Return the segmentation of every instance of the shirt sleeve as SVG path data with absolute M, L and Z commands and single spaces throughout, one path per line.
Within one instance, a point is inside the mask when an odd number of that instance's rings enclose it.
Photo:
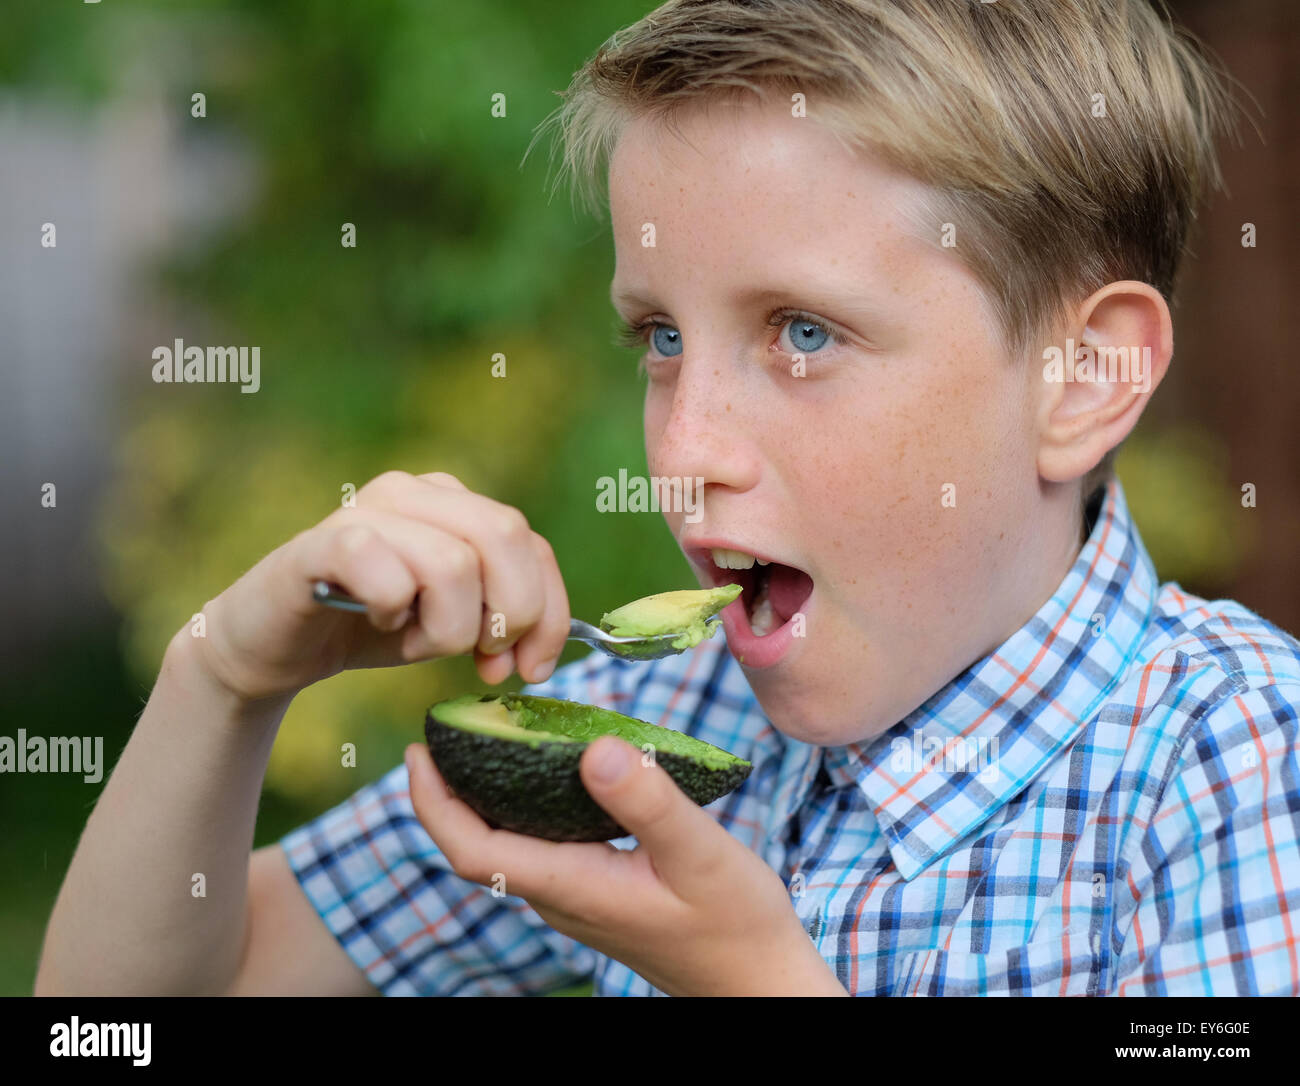
M 327 927 L 376 988 L 384 995 L 537 995 L 584 981 L 594 973 L 597 953 L 549 927 L 523 899 L 509 895 L 495 896 L 491 888 L 459 878 L 417 818 L 410 803 L 407 769 L 403 763 L 308 824 L 289 833 L 279 842 L 306 896 Z M 523 688 L 526 693 L 606 704 L 615 693 L 619 661 L 592 655 L 557 670 L 546 682 Z
M 1118 957 L 1114 995 L 1300 995 L 1300 773 L 1297 716 L 1300 687 L 1288 684 L 1246 690 L 1228 697 L 1203 718 L 1202 724 L 1189 736 L 1154 813 L 1116 895 L 1117 911 L 1130 919 Z

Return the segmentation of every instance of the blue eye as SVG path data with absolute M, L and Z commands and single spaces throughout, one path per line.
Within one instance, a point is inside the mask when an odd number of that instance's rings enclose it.
M 669 357 L 680 354 L 682 348 L 680 331 L 662 324 L 654 325 L 650 343 L 660 354 Z
M 815 322 L 802 319 L 794 319 L 789 323 L 790 338 L 796 352 L 803 352 L 812 353 L 821 349 L 831 338 L 830 334 L 827 329 Z

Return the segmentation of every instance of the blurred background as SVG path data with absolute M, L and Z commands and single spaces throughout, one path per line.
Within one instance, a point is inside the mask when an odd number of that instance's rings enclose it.
M 613 248 L 606 223 L 574 217 L 565 192 L 548 199 L 547 144 L 520 165 L 534 128 L 554 107 L 572 72 L 615 30 L 653 9 L 646 0 L 380 0 L 322 5 L 305 0 L 192 2 L 6 0 L 0 25 L 0 460 L 5 515 L 0 540 L 0 734 L 103 735 L 106 778 L 148 696 L 167 640 L 188 618 L 262 556 L 337 507 L 345 483 L 358 487 L 385 469 L 452 471 L 471 487 L 519 507 L 555 547 L 575 614 L 591 617 L 638 595 L 695 583 L 658 514 L 597 514 L 595 477 L 646 473 L 634 353 L 611 346 Z M 1300 377 L 1283 329 L 1297 293 L 1297 7 L 1292 0 L 1187 0 L 1169 5 L 1213 49 L 1253 100 L 1258 126 L 1222 148 L 1228 187 L 1202 215 L 1175 309 L 1176 364 L 1120 458 L 1119 473 L 1160 574 L 1205 597 L 1233 596 L 1293 632 L 1300 630 L 1300 451 L 1296 438 Z M 396 765 L 431 701 L 482 686 L 467 659 L 345 674 L 310 689 L 293 702 L 273 751 L 255 841 L 268 844 Z M 44 923 L 98 789 L 74 774 L 0 775 L 0 995 L 30 994 Z M 179 338 L 188 344 L 260 346 L 261 391 L 244 396 L 235 385 L 155 384 L 152 351 Z M 357 767 L 340 767 L 341 743 L 357 744 Z M 507 379 L 489 376 L 495 354 L 506 356 Z M 1257 247 L 1241 246 L 1243 223 L 1255 223 Z M 355 224 L 356 247 L 341 246 L 343 223 Z M 1255 484 L 1257 506 L 1242 507 L 1243 484 Z M 495 93 L 505 94 L 505 117 L 490 115 Z M 41 505 L 44 484 L 56 485 L 54 507 Z

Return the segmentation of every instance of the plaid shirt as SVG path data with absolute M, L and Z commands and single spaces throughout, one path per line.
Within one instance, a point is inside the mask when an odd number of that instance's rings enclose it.
M 1300 995 L 1300 775 L 1297 708 L 1300 703 L 1300 643 L 1234 601 L 1206 602 L 1158 580 L 1116 481 L 1110 482 L 1086 545 L 1053 597 L 997 651 L 972 665 L 887 733 L 863 743 L 825 749 L 785 738 L 769 723 L 719 635 L 686 654 L 635 665 L 593 653 L 525 691 L 606 706 L 698 737 L 753 761 L 745 785 L 707 808 L 730 833 L 762 856 L 790 887 L 792 908 L 843 985 L 853 994 L 1081 994 Z M 403 765 L 280 842 L 303 888 L 330 931 L 378 989 L 389 995 L 537 994 L 593 977 L 596 995 L 660 994 L 629 968 L 550 929 L 524 901 L 458 878 L 413 814 Z

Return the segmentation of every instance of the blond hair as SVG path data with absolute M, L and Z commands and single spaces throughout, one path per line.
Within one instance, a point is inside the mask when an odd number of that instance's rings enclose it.
M 1229 123 L 1232 104 L 1220 73 L 1195 42 L 1142 0 L 670 0 L 634 24 L 615 33 L 574 76 L 559 108 L 540 125 L 533 142 L 550 127 L 561 129 L 564 161 L 556 185 L 568 175 L 574 196 L 595 212 L 601 203 L 609 157 L 625 122 L 644 117 L 671 123 L 680 108 L 696 101 L 768 91 L 803 95 L 808 114 L 848 143 L 877 153 L 929 186 L 935 223 L 958 224 L 957 254 L 982 283 L 1012 354 L 1022 357 L 1063 318 L 1066 306 L 1110 282 L 1136 278 L 1171 296 L 1191 220 L 1208 187 L 1221 183 L 1213 137 Z M 1083 501 L 1110 475 L 1114 450 L 1085 479 Z

